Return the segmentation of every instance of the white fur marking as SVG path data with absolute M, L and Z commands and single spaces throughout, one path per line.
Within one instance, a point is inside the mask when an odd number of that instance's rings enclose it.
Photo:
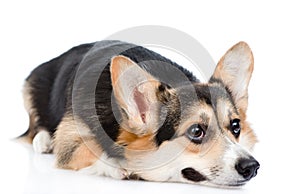
M 43 130 L 41 130 L 34 138 L 32 144 L 33 144 L 33 148 L 35 152 L 40 153 L 47 153 L 51 152 L 52 148 L 51 138 L 49 133 L 47 131 Z

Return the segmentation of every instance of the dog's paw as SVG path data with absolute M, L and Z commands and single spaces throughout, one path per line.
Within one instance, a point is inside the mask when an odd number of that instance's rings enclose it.
M 80 170 L 79 171 L 80 173 L 93 175 L 97 175 L 111 177 L 117 179 L 124 179 L 129 176 L 126 170 L 121 167 L 117 161 L 117 160 L 106 157 L 108 156 L 104 153 L 103 153 L 99 160 L 98 160 L 92 165 L 87 167 Z
M 46 131 L 45 130 L 41 130 L 41 131 L 37 133 L 32 142 L 34 151 L 38 153 L 51 153 L 52 151 L 52 145 L 51 138 L 50 134 Z
M 124 179 L 127 177 L 128 177 L 126 170 L 120 169 L 121 168 L 111 167 L 106 165 L 104 166 L 103 164 L 95 163 L 93 165 L 79 170 L 80 173 L 84 174 L 93 175 L 102 176 L 111 177 L 115 179 L 120 179 L 118 180 Z

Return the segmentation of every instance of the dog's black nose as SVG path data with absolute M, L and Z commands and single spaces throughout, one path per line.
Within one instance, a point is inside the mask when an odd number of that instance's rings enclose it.
M 241 159 L 237 162 L 235 167 L 238 173 L 243 176 L 246 180 L 250 180 L 252 178 L 256 176 L 257 172 L 258 168 L 259 170 L 260 164 L 252 157 L 248 159 L 244 158 Z

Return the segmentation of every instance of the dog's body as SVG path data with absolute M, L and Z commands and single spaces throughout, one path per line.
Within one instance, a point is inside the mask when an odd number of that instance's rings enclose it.
M 121 179 L 134 178 L 155 181 L 189 182 L 220 186 L 238 186 L 242 185 L 255 176 L 260 164 L 246 151 L 251 149 L 256 141 L 256 137 L 246 121 L 247 97 L 247 89 L 253 68 L 253 59 L 251 51 L 247 44 L 242 42 L 231 48 L 220 61 L 209 83 L 201 84 L 191 73 L 175 63 L 148 49 L 131 44 L 118 41 L 102 41 L 96 43 L 81 45 L 72 49 L 58 57 L 37 67 L 26 80 L 24 88 L 24 95 L 25 105 L 30 117 L 30 125 L 28 131 L 21 137 L 30 141 L 37 152 L 44 153 L 54 152 L 57 160 L 57 167 L 78 170 Z

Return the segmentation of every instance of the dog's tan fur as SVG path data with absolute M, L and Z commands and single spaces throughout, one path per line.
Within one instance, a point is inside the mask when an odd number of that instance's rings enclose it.
M 19 141 L 31 144 L 35 135 L 36 135 L 39 129 L 37 129 L 36 125 L 37 119 L 38 121 L 38 116 L 34 107 L 32 104 L 31 88 L 29 83 L 26 81 L 25 81 L 22 92 L 23 96 L 24 106 L 26 111 L 27 111 L 29 118 L 29 130 L 24 134 L 18 138 Z
M 77 170 L 91 165 L 101 156 L 102 152 L 101 148 L 99 146 L 95 141 L 93 135 L 90 134 L 88 127 L 81 122 L 74 119 L 71 115 L 67 115 L 61 122 L 55 134 L 54 140 L 53 145 L 54 143 L 54 152 L 57 157 L 57 166 L 60 168 L 64 168 Z M 68 139 L 64 138 L 68 135 Z

